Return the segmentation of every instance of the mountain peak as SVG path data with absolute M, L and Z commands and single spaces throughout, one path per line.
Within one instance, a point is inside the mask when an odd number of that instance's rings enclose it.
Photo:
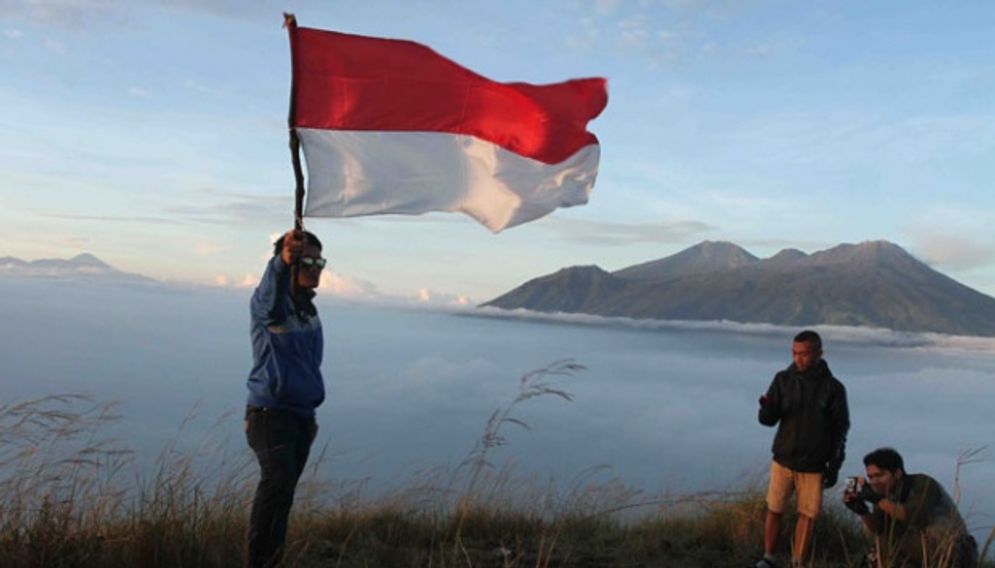
M 767 265 L 781 265 L 790 264 L 804 259 L 808 257 L 808 255 L 802 251 L 794 248 L 785 248 L 769 258 L 762 260 Z
M 752 264 L 758 261 L 756 257 L 738 245 L 725 241 L 707 241 L 707 240 L 667 257 L 622 269 L 613 273 L 614 276 L 628 280 L 663 280 L 677 275 L 700 274 L 731 269 Z
M 683 250 L 668 258 L 681 256 L 686 257 L 699 256 L 719 260 L 731 260 L 738 262 L 743 260 L 752 261 L 757 261 L 756 257 L 743 248 L 736 244 L 728 241 L 714 241 L 706 240 Z
M 568 275 L 566 274 L 579 275 L 606 276 L 609 274 L 597 265 L 577 265 L 575 266 L 565 267 L 556 272 L 555 275 Z
M 872 241 L 864 241 L 854 246 L 858 250 L 866 253 L 883 254 L 897 254 L 903 256 L 907 256 L 908 252 L 898 245 L 886 240 L 876 240 Z
M 705 240 L 697 244 L 687 248 L 685 251 L 694 250 L 710 250 L 717 251 L 721 250 L 730 251 L 740 251 L 745 250 L 738 245 L 729 241 L 725 241 L 721 240 L 717 241 Z
M 886 263 L 920 263 L 902 247 L 885 240 L 875 240 L 873 241 L 866 241 L 856 244 L 841 244 L 829 249 L 815 253 L 809 257 L 811 262 L 820 264 L 849 263 L 875 264 Z
M 84 266 L 109 269 L 111 266 L 104 262 L 94 255 L 90 253 L 81 253 L 67 260 L 67 263 L 76 266 Z

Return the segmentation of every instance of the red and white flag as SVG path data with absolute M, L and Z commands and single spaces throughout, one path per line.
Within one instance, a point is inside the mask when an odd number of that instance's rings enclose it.
M 557 208 L 585 204 L 596 180 L 600 144 L 585 127 L 607 104 L 606 81 L 601 78 L 578 79 L 554 84 L 498 83 L 470 71 L 418 43 L 345 34 L 294 26 L 290 27 L 294 82 L 291 121 L 302 144 L 308 172 L 305 217 L 344 217 L 383 214 L 419 214 L 432 211 L 464 212 L 495 232 L 542 217 Z

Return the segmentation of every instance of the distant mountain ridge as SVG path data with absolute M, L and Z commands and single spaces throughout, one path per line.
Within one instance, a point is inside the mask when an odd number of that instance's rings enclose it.
M 671 276 L 699 274 L 737 268 L 755 263 L 759 259 L 734 243 L 705 241 L 668 257 L 622 269 L 612 273 L 614 276 L 628 280 L 661 280 Z
M 705 241 L 668 257 L 609 272 L 596 266 L 570 267 L 529 281 L 481 306 L 511 309 L 521 308 L 543 312 L 563 312 L 646 319 L 681 320 L 720 320 L 800 326 L 822 324 L 881 327 L 904 331 L 995 336 L 995 299 L 968 287 L 932 269 L 895 244 L 883 240 L 841 245 L 811 254 L 788 248 L 767 259 L 760 259 L 734 243 Z
M 32 261 L 27 261 L 11 256 L 0 257 L 0 277 L 7 276 L 35 278 L 102 280 L 106 281 L 151 283 L 156 281 L 138 274 L 121 271 L 111 266 L 90 253 L 83 253 L 68 259 L 40 259 Z

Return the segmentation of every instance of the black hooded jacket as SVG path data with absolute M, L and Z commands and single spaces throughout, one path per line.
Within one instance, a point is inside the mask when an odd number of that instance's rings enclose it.
M 760 408 L 758 418 L 760 423 L 767 426 L 773 426 L 780 423 L 772 445 L 773 460 L 790 469 L 801 472 L 822 472 L 828 470 L 838 471 L 845 457 L 846 436 L 850 425 L 846 391 L 841 382 L 834 377 L 825 361 L 821 360 L 813 368 L 802 374 L 793 363 L 775 376 L 766 394 L 766 398 Z

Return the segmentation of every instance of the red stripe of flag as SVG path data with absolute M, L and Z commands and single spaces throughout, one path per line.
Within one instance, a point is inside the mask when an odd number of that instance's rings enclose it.
M 549 164 L 560 163 L 585 146 L 598 143 L 596 137 L 586 130 L 587 123 L 599 115 L 607 103 L 606 81 L 601 78 L 577 79 L 555 84 L 499 83 L 478 75 L 420 44 L 409 41 L 376 38 L 298 27 L 292 33 L 294 96 L 293 126 L 304 128 L 367 131 L 418 131 L 470 135 L 495 144 L 517 154 Z

